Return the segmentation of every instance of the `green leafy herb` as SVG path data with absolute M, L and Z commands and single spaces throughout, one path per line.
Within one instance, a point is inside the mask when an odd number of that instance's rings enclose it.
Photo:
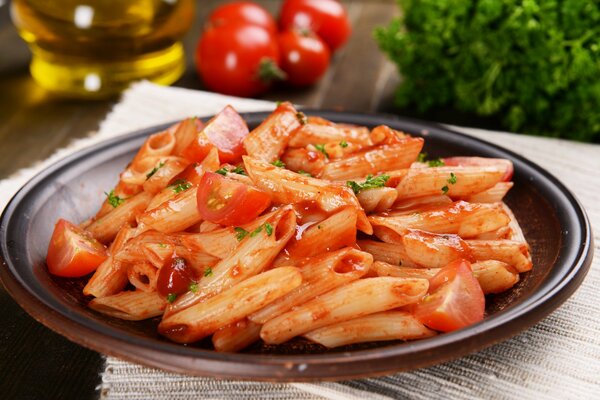
M 173 293 L 169 293 L 171 294 L 168 294 L 166 298 L 167 302 L 172 303 L 176 300 L 177 296 L 177 295 Z
M 245 171 L 242 166 L 237 166 L 229 171 L 229 172 L 238 174 L 243 175 L 247 175 Z
M 300 111 L 296 113 L 296 117 L 302 126 L 308 123 L 308 119 L 306 115 L 302 112 L 300 112 Z
M 309 173 L 303 170 L 298 170 L 297 173 L 304 176 L 311 177 L 313 176 Z
M 108 202 L 114 209 L 123 203 L 126 200 L 114 194 L 114 190 L 112 190 L 108 193 L 105 192 L 105 194 Z
M 192 185 L 187 180 L 183 179 L 178 179 L 171 185 L 170 186 L 175 193 L 180 193 L 189 189 Z
M 206 268 L 203 275 L 206 277 L 212 276 L 213 274 L 212 268 L 211 267 L 207 267 L 209 268 Z
M 322 153 L 328 158 L 329 158 L 329 156 L 324 146 L 326 145 L 322 144 L 315 144 L 314 146 L 318 151 Z
M 161 248 L 166 248 L 167 246 L 167 245 L 163 243 L 159 243 L 158 246 Z
M 190 291 L 195 294 L 196 293 L 198 292 L 199 287 L 197 282 L 191 282 L 188 288 L 189 290 Z
M 235 227 L 234 230 L 236 233 L 236 238 L 239 242 L 240 241 L 246 237 L 249 233 L 249 232 L 244 229 L 240 227 Z
M 421 162 L 422 163 L 426 162 L 427 154 L 428 153 L 423 152 L 421 153 L 419 153 L 417 157 L 417 162 Z
M 285 168 L 286 165 L 282 161 L 278 159 L 278 160 L 271 162 L 272 165 L 277 166 L 275 167 Z
M 391 176 L 383 174 L 375 177 L 371 176 L 373 175 L 368 175 L 364 183 L 358 183 L 354 181 L 347 181 L 347 186 L 351 188 L 355 194 L 359 194 L 361 191 L 385 186 L 385 184 L 390 177 Z
M 262 231 L 263 227 L 262 225 L 260 226 L 258 226 L 255 230 L 251 232 L 249 236 L 252 237 L 256 236 L 256 235 Z
M 457 179 L 456 175 L 452 172 L 450 174 L 450 178 L 446 181 L 450 184 L 456 184 L 457 180 Z
M 427 161 L 428 166 L 431 167 L 438 167 L 445 166 L 445 165 L 444 161 L 439 158 L 435 159 Z
M 158 169 L 162 168 L 165 164 L 162 162 L 160 162 L 158 166 L 153 168 L 147 175 L 146 173 L 146 179 L 148 179 L 154 175 L 158 170 Z
M 273 232 L 273 228 L 271 224 L 267 222 L 267 223 L 264 224 L 265 230 L 268 236 L 271 236 Z
M 228 172 L 226 168 L 224 167 L 222 168 L 221 168 L 215 171 L 215 173 L 225 176 L 226 176 L 227 172 Z
M 280 101 L 276 101 L 275 103 L 277 108 L 278 107 L 284 102 Z
M 348 144 L 346 140 L 342 140 L 339 144 L 342 148 L 344 148 L 348 147 Z
M 442 194 L 444 194 L 444 195 L 448 193 L 449 189 L 448 185 L 444 185 L 441 189 L 442 190 Z

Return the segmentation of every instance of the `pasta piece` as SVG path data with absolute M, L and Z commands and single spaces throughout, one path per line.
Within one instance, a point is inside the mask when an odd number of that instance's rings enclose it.
M 358 199 L 362 207 L 366 213 L 377 212 L 382 212 L 391 208 L 395 201 L 399 193 L 395 189 L 387 187 L 381 187 L 361 191 L 357 196 Z
M 270 194 L 275 203 L 292 204 L 314 202 L 325 212 L 334 212 L 341 207 L 349 205 L 353 206 L 358 212 L 357 223 L 357 228 L 368 234 L 372 234 L 372 228 L 365 214 L 352 191 L 347 187 L 334 185 L 322 180 L 301 175 L 249 157 L 244 157 L 244 163 L 249 176 L 258 188 Z
M 510 239 L 512 235 L 512 231 L 509 225 L 500 228 L 494 231 L 486 232 L 475 236 L 471 239 L 478 240 L 493 240 L 506 239 Z
M 368 146 L 353 142 L 349 142 L 345 139 L 340 141 L 325 143 L 323 148 L 326 154 L 328 159 L 339 159 L 345 157 L 362 150 Z
M 331 325 L 306 333 L 303 336 L 315 342 L 330 348 L 356 343 L 378 341 L 401 340 L 410 340 L 426 338 L 436 335 L 435 331 L 429 329 L 408 312 L 400 311 L 390 311 L 373 314 Z
M 385 125 L 381 125 L 376 127 L 371 130 L 370 135 L 371 140 L 374 145 L 379 145 L 383 144 L 387 145 L 399 143 L 403 139 L 410 137 L 410 136 L 402 132 L 393 129 Z
M 136 290 L 134 291 L 124 291 L 111 296 L 95 298 L 89 303 L 89 307 L 101 313 L 114 317 L 126 320 L 137 321 L 159 316 L 163 313 L 166 302 L 157 292 L 148 292 Z
M 511 221 L 509 224 L 510 233 L 510 237 L 508 239 L 515 241 L 526 243 L 528 248 L 530 248 L 526 240 L 523 232 L 514 214 L 510 208 L 504 203 L 502 203 L 503 210 L 507 213 Z
M 156 280 L 158 276 L 157 272 L 157 268 L 152 265 L 148 263 L 140 263 L 138 264 L 132 265 L 127 269 L 127 273 L 129 281 L 138 290 L 146 292 L 152 292 L 156 291 Z
M 314 176 L 319 176 L 325 165 L 326 161 L 325 155 L 323 153 L 313 149 L 303 148 L 297 148 L 293 149 L 289 149 L 283 154 L 282 159 L 287 168 L 295 172 L 302 171 L 306 172 Z
M 440 270 L 439 268 L 415 268 L 393 265 L 385 262 L 375 261 L 372 265 L 371 270 L 374 274 L 374 276 L 387 277 L 410 278 L 430 279 L 437 274 Z
M 527 243 L 507 240 L 469 240 L 467 242 L 472 252 L 474 258 L 479 261 L 484 260 L 495 260 L 503 262 L 511 266 L 519 273 L 529 271 L 533 266 L 529 251 L 529 247 Z
M 400 182 L 396 188 L 400 199 L 414 197 L 416 193 L 420 196 L 430 196 L 442 194 L 446 194 L 451 197 L 456 198 L 466 197 L 486 190 L 499 183 L 504 174 L 504 170 L 491 167 L 437 167 L 433 168 L 411 168 L 406 175 Z
M 261 338 L 268 344 L 280 344 L 292 338 L 325 326 L 418 302 L 427 293 L 428 281 L 424 279 L 412 279 L 379 277 L 358 280 L 333 290 L 266 322 L 261 329 Z
M 167 308 L 165 315 L 170 315 L 207 299 L 237 284 L 242 281 L 259 273 L 269 266 L 277 255 L 287 243 L 295 232 L 296 226 L 296 217 L 290 206 L 281 209 L 270 218 L 269 222 L 272 227 L 271 234 L 265 228 L 256 233 L 246 235 L 232 254 L 219 262 L 211 269 L 211 274 L 202 277 L 198 283 L 198 288 L 196 292 L 188 292 L 180 297 Z
M 189 165 L 189 161 L 178 157 L 172 157 L 161 162 L 145 175 L 145 181 L 142 186 L 144 191 L 155 194 L 164 189 L 173 178 L 180 173 Z
M 365 146 L 372 146 L 368 128 L 344 124 L 336 124 L 323 120 L 318 120 L 313 117 L 309 117 L 309 121 L 294 132 L 289 142 L 289 147 L 295 148 L 298 147 L 304 147 L 310 144 L 321 144 L 333 142 L 339 142 L 343 140 Z
M 175 145 L 173 149 L 173 153 L 177 155 L 182 155 L 183 151 L 195 140 L 198 134 L 204 127 L 203 122 L 199 118 L 193 117 L 195 118 L 188 118 L 179 123 L 176 130 L 174 131 Z
M 473 272 L 473 274 L 477 279 L 482 289 L 485 294 L 496 293 L 501 293 L 513 287 L 519 280 L 519 273 L 509 265 L 500 261 L 492 260 L 485 261 L 480 261 L 471 265 Z
M 244 318 L 248 315 L 268 304 L 299 286 L 302 282 L 302 277 L 298 269 L 291 267 L 282 267 L 273 269 L 249 278 L 225 291 L 172 315 L 164 317 L 158 328 L 161 334 L 178 343 L 192 343 L 212 334 L 221 328 Z
M 222 228 L 222 226 L 218 224 L 208 221 L 202 221 L 200 224 L 199 229 L 199 233 L 203 233 L 212 232 L 214 231 Z
M 393 210 L 388 214 L 393 215 L 397 215 L 411 213 L 417 211 L 425 210 L 432 207 L 447 206 L 451 205 L 454 202 L 446 195 L 438 194 L 440 195 L 427 196 L 413 197 L 405 199 L 398 199 L 393 206 Z
M 418 229 L 435 233 L 446 233 L 457 234 L 464 238 L 470 238 L 485 232 L 493 231 L 507 225 L 511 221 L 500 205 L 496 204 L 477 204 L 458 201 L 449 206 L 431 208 L 425 211 L 402 215 L 394 215 L 385 217 L 377 216 L 370 216 L 369 220 L 375 228 L 375 234 L 379 237 L 382 232 L 389 230 L 400 235 L 407 229 Z
M 171 258 L 176 251 L 177 247 L 163 243 L 144 243 L 141 248 L 142 253 L 146 260 L 152 264 L 156 268 L 161 268 L 166 262 L 170 258 Z
M 419 230 L 409 229 L 402 237 L 402 243 L 408 258 L 415 264 L 422 267 L 431 268 L 440 268 L 457 259 L 463 259 L 472 260 L 472 255 L 469 247 L 466 242 L 457 235 L 451 234 L 435 234 Z
M 292 132 L 301 126 L 301 121 L 304 116 L 300 113 L 288 102 L 284 102 L 279 105 L 274 112 L 270 115 L 256 128 L 249 133 L 244 139 L 244 146 L 248 155 L 257 159 L 268 162 L 272 162 L 276 160 L 280 157 L 287 145 Z
M 373 255 L 375 261 L 382 261 L 390 264 L 416 268 L 418 266 L 410 260 L 401 242 L 395 243 L 388 243 L 369 240 L 358 240 L 357 243 L 360 249 Z
M 321 177 L 325 179 L 336 180 L 343 180 L 373 174 L 377 174 L 383 171 L 400 169 L 409 167 L 416 158 L 423 146 L 423 138 L 406 138 L 397 144 L 381 146 L 372 149 L 357 153 L 341 159 L 333 160 L 325 165 Z
M 201 218 L 197 208 L 197 201 L 196 199 L 197 187 L 191 187 L 180 192 L 170 200 L 164 202 L 158 206 L 139 215 L 137 219 L 139 225 L 143 225 L 147 229 L 153 229 L 165 233 L 169 233 L 184 230 L 191 226 L 200 222 Z M 172 190 L 177 191 L 179 187 L 173 187 Z
M 216 331 L 212 337 L 213 346 L 217 352 L 237 352 L 260 340 L 260 333 L 261 325 L 255 323 L 247 319 L 243 319 L 232 324 L 226 326 Z
M 142 171 L 148 169 L 147 160 L 152 159 L 156 160 L 161 157 L 165 157 L 171 155 L 175 146 L 175 138 L 173 132 L 168 130 L 151 135 L 146 141 L 145 141 L 132 161 L 129 167 L 126 171 Z M 126 178 L 127 175 L 124 173 Z
M 485 190 L 478 193 L 473 194 L 464 199 L 467 201 L 478 203 L 496 203 L 501 202 L 510 189 L 514 186 L 513 182 L 499 182 L 491 188 Z
M 91 233 L 93 237 L 103 243 L 107 243 L 114 239 L 117 234 L 122 227 L 135 222 L 137 216 L 145 210 L 151 199 L 152 195 L 146 192 L 142 192 L 126 200 L 111 211 L 102 217 L 94 221 L 87 227 L 87 231 Z
M 370 254 L 350 248 L 346 248 L 341 250 L 305 260 L 300 269 L 303 279 L 302 285 L 264 308 L 250 315 L 249 319 L 257 323 L 264 323 L 287 311 L 337 287 L 359 279 L 367 273 L 373 261 Z

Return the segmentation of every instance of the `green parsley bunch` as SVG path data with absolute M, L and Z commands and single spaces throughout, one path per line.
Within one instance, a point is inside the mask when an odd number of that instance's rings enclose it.
M 404 79 L 397 92 L 397 104 L 402 107 L 414 107 L 422 113 L 435 107 L 448 107 L 485 116 L 498 116 L 507 130 L 580 140 L 600 140 L 600 3 L 589 0 L 397 0 L 403 12 L 403 17 L 395 20 L 386 28 L 377 28 L 375 36 L 381 47 L 397 65 Z

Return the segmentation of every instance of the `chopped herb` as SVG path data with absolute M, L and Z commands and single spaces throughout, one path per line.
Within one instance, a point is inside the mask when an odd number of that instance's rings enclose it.
M 427 161 L 428 166 L 431 167 L 438 167 L 445 166 L 445 165 L 444 161 L 439 158 L 435 159 Z
M 348 147 L 348 143 L 344 140 L 343 140 L 338 144 L 343 148 L 344 148 Z
M 273 232 L 273 228 L 271 224 L 267 222 L 267 223 L 264 224 L 265 230 L 268 236 L 271 236 Z
M 318 151 L 322 153 L 328 158 L 330 157 L 325 149 L 324 144 L 315 144 L 314 146 Z
M 441 190 L 442 190 L 442 194 L 444 194 L 444 195 L 448 193 L 449 189 L 450 188 L 446 185 L 442 187 Z
M 169 303 L 173 303 L 176 300 L 177 296 L 177 295 L 173 293 L 171 293 L 167 295 L 166 299 Z
M 360 183 L 360 184 L 354 181 L 347 181 L 347 186 L 351 188 L 355 194 L 359 194 L 361 191 L 375 188 L 384 187 L 386 182 L 391 177 L 385 174 L 374 177 L 372 175 L 368 175 L 364 183 Z
M 419 153 L 417 157 L 417 162 L 421 162 L 422 163 L 426 162 L 427 154 L 428 153 L 421 152 L 423 153 Z
M 207 267 L 209 268 L 205 269 L 204 274 L 205 277 L 208 277 L 213 275 L 213 272 L 211 267 Z
M 452 172 L 450 174 L 450 178 L 446 181 L 450 184 L 456 184 L 457 180 L 457 179 L 456 175 Z
M 106 197 L 107 195 L 107 200 L 110 205 L 115 208 L 122 204 L 125 200 L 114 194 L 114 190 L 112 190 L 108 193 L 105 192 Z
M 239 242 L 240 241 L 246 237 L 249 233 L 249 232 L 244 229 L 240 227 L 235 227 L 234 230 L 236 233 L 236 238 Z
M 159 243 L 158 246 L 161 248 L 166 248 L 167 246 L 167 245 L 163 243 Z
M 306 177 L 311 177 L 313 176 L 309 173 L 303 170 L 298 170 L 297 173 L 301 175 L 308 176 Z
M 285 168 L 286 165 L 282 161 L 278 159 L 278 160 L 271 162 L 272 165 L 277 166 L 275 167 Z
M 171 185 L 170 186 L 175 193 L 180 193 L 189 189 L 192 185 L 187 180 L 183 179 L 179 179 L 176 181 Z
M 280 101 L 276 101 L 275 103 L 277 108 L 278 107 L 284 102 Z
M 191 282 L 188 288 L 189 290 L 190 291 L 195 294 L 196 292 L 197 294 L 199 287 L 198 289 L 198 284 L 197 282 Z
M 221 168 L 215 171 L 215 173 L 225 176 L 226 176 L 227 172 L 228 172 L 224 166 L 223 168 Z
M 158 166 L 153 168 L 147 175 L 146 173 L 146 179 L 148 179 L 154 175 L 157 171 L 165 165 L 164 162 L 160 162 Z
M 302 126 L 308 123 L 308 119 L 306 115 L 302 112 L 298 112 L 296 113 L 296 117 Z
M 229 172 L 238 174 L 243 175 L 247 175 L 245 171 L 242 166 L 237 166 L 229 171 Z
M 250 237 L 254 237 L 255 236 L 262 231 L 263 227 L 262 225 L 260 226 L 258 226 L 255 230 L 250 233 Z

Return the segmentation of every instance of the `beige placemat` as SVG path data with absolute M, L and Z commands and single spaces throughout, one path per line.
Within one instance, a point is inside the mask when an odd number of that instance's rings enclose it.
M 572 298 L 542 322 L 512 339 L 462 359 L 425 369 L 380 378 L 317 384 L 272 384 L 252 382 L 224 381 L 165 373 L 108 357 L 100 389 L 102 399 L 341 399 L 470 399 L 474 398 L 515 399 L 600 399 L 600 261 L 596 257 L 587 278 Z M 192 115 L 202 116 L 216 112 L 226 104 L 231 104 L 242 112 L 272 109 L 272 103 L 229 97 L 183 89 L 159 87 L 148 83 L 140 83 L 131 88 L 102 124 L 99 132 L 90 138 L 81 140 L 42 163 L 0 183 L 0 211 L 16 190 L 37 171 L 73 151 L 124 132 Z M 600 232 L 600 146 L 566 141 L 454 127 L 459 130 L 504 146 L 536 162 L 558 177 L 575 193 L 586 209 L 596 232 Z M 596 250 L 600 255 L 600 237 L 596 234 Z

